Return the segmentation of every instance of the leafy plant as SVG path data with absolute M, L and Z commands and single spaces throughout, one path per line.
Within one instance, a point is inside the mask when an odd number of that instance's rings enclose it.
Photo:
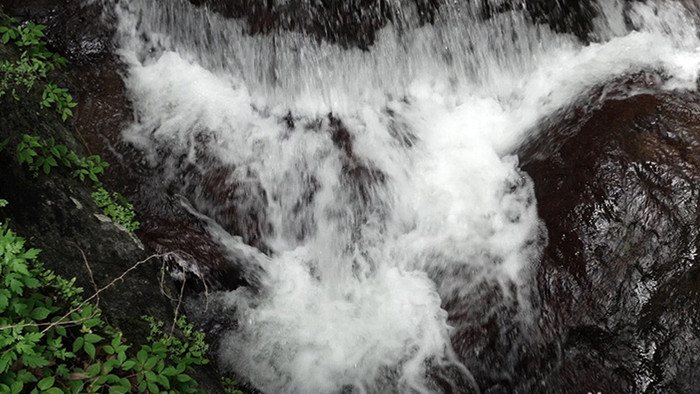
M 45 142 L 41 142 L 38 137 L 24 134 L 22 142 L 17 145 L 17 156 L 19 164 L 26 163 L 35 177 L 38 176 L 40 170 L 48 175 L 53 167 L 59 167 L 59 163 L 69 168 L 80 162 L 77 155 L 69 151 L 65 145 L 56 144 L 54 138 L 52 138 Z
M 134 221 L 135 215 L 133 205 L 126 200 L 121 194 L 114 192 L 110 195 L 108 191 L 101 187 L 99 187 L 92 195 L 93 200 L 98 207 L 103 208 L 104 213 L 116 223 L 123 225 L 128 230 L 133 232 L 140 227 L 140 222 Z
M 78 178 L 82 181 L 88 179 L 92 180 L 96 190 L 92 194 L 93 200 L 98 207 L 103 208 L 104 213 L 116 223 L 123 225 L 126 229 L 133 232 L 140 227 L 140 223 L 134 220 L 136 215 L 132 204 L 127 201 L 121 194 L 114 192 L 110 194 L 102 187 L 98 175 L 103 174 L 109 163 L 102 161 L 98 154 L 86 157 L 79 157 L 68 149 L 65 145 L 57 144 L 53 137 L 47 141 L 41 141 L 39 137 L 25 134 L 22 140 L 17 146 L 17 156 L 19 164 L 26 164 L 35 177 L 39 176 L 40 171 L 48 175 L 52 168 L 62 165 L 68 168 L 76 168 L 73 172 L 73 176 Z
M 67 281 L 46 268 L 37 260 L 40 250 L 25 248 L 25 240 L 12 232 L 6 224 L 0 224 L 0 316 L 0 392 L 16 394 L 21 392 L 42 393 L 91 393 L 104 392 L 115 393 L 148 392 L 190 393 L 197 392 L 197 383 L 189 374 L 194 366 L 206 364 L 205 354 L 207 350 L 202 333 L 196 331 L 182 318 L 176 322 L 183 335 L 179 338 L 162 331 L 163 323 L 149 317 L 151 329 L 150 345 L 144 345 L 133 355 L 121 332 L 107 325 L 102 317 L 100 309 L 90 303 L 96 296 L 83 300 L 79 297 L 83 290 L 74 286 L 75 279 Z
M 29 22 L 23 25 L 16 26 L 17 20 L 13 18 L 7 18 L 0 27 L 0 40 L 4 46 L 12 42 L 19 52 L 19 59 L 15 61 L 3 60 L 0 64 L 0 98 L 9 92 L 15 100 L 20 100 L 16 90 L 23 87 L 28 93 L 38 81 L 47 80 L 50 73 L 56 69 L 64 66 L 67 62 L 65 58 L 48 50 L 43 39 L 46 26 Z M 55 107 L 64 121 L 73 114 L 71 109 L 78 104 L 72 101 L 72 97 L 67 90 L 56 86 L 52 81 L 47 81 L 42 96 L 41 107 Z
M 53 82 L 49 82 L 46 86 L 42 95 L 41 108 L 49 108 L 54 105 L 61 115 L 64 122 L 68 117 L 73 116 L 72 108 L 78 104 L 72 101 L 72 96 L 69 94 L 67 89 L 57 87 Z
M 51 138 L 47 141 L 41 141 L 39 137 L 25 134 L 22 140 L 17 146 L 17 156 L 19 164 L 26 164 L 36 177 L 41 169 L 47 176 L 52 168 L 57 167 L 61 164 L 68 168 L 77 167 L 72 175 L 84 182 L 86 178 L 93 181 L 96 186 L 102 185 L 97 175 L 104 173 L 104 169 L 108 167 L 109 163 L 102 161 L 98 155 L 94 155 L 86 157 L 79 157 L 74 153 L 69 150 L 67 146 L 56 143 L 54 138 Z
M 224 389 L 224 391 L 228 394 L 244 394 L 243 391 L 237 389 L 236 387 L 238 383 L 238 382 L 226 377 L 222 377 L 222 385 Z
M 109 163 L 102 161 L 98 155 L 93 155 L 91 156 L 79 158 L 75 163 L 78 168 L 73 172 L 73 176 L 78 178 L 82 181 L 85 181 L 86 177 L 94 182 L 96 186 L 101 185 L 98 175 L 104 173 L 104 169 L 108 167 Z

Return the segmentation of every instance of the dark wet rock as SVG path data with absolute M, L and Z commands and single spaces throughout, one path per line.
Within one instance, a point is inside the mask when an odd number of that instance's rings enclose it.
M 98 2 L 89 3 L 73 0 L 4 0 L 3 4 L 6 13 L 12 15 L 22 21 L 27 20 L 46 25 L 45 35 L 50 47 L 59 52 L 74 64 L 81 64 L 98 61 L 102 58 L 108 56 L 113 47 L 112 40 L 113 30 L 103 21 L 102 8 Z
M 27 133 L 47 139 L 52 137 L 83 155 L 83 149 L 74 139 L 66 124 L 61 121 L 58 115 L 48 110 L 39 110 L 39 92 L 35 91 L 18 102 L 6 96 L 2 99 L 3 121 L 0 125 L 0 141 L 9 138 L 10 142 L 4 151 L 0 153 L 0 196 L 8 200 L 9 205 L 0 211 L 0 217 L 10 220 L 11 229 L 27 239 L 32 246 L 42 249 L 41 259 L 47 267 L 67 278 L 76 277 L 78 285 L 84 288 L 87 295 L 94 293 L 94 287 L 89 278 L 86 263 L 91 267 L 97 287 L 103 287 L 140 261 L 146 260 L 151 254 L 134 235 L 119 227 L 106 218 L 91 199 L 92 187 L 73 178 L 68 170 L 56 167 L 49 176 L 44 175 L 34 178 L 25 167 L 18 166 L 13 147 L 20 141 L 22 134 Z M 148 324 L 139 318 L 146 313 L 165 322 L 173 318 L 173 304 L 161 291 L 159 272 L 162 262 L 154 258 L 149 263 L 141 265 L 100 296 L 100 304 L 109 323 L 123 330 L 126 336 L 137 343 L 143 342 L 149 332 Z M 163 287 L 172 291 L 172 287 L 166 282 Z
M 204 5 L 226 17 L 246 19 L 251 34 L 266 33 L 278 29 L 302 31 L 319 39 L 338 44 L 344 47 L 355 46 L 366 49 L 374 42 L 377 30 L 396 18 L 395 9 L 388 0 L 356 0 L 346 1 L 324 0 L 313 2 L 305 2 L 300 0 L 284 1 L 268 0 L 264 1 L 252 0 L 189 0 L 196 5 Z
M 312 2 L 297 0 L 284 1 L 276 0 L 259 1 L 255 0 L 188 0 L 193 4 L 206 7 L 226 17 L 246 20 L 250 34 L 269 33 L 279 29 L 303 32 L 317 39 L 338 44 L 345 48 L 352 47 L 367 49 L 374 43 L 378 30 L 390 24 L 396 25 L 399 29 L 434 23 L 441 10 L 453 7 L 452 3 L 445 0 L 414 0 L 410 2 L 402 2 L 400 7 L 388 0 L 353 0 L 349 1 L 323 0 Z M 548 25 L 557 32 L 572 33 L 585 42 L 592 41 L 593 18 L 599 15 L 593 1 L 585 0 L 538 0 L 493 2 L 492 0 L 482 0 L 479 10 L 480 17 L 487 19 L 496 14 L 511 11 L 526 12 L 535 23 Z
M 523 167 L 534 180 L 540 215 L 547 225 L 550 240 L 537 274 L 542 313 L 540 324 L 542 345 L 534 356 L 544 368 L 535 370 L 522 363 L 521 374 L 539 377 L 518 385 L 527 391 L 568 392 L 574 387 L 593 392 L 660 392 L 687 393 L 696 390 L 700 381 L 700 289 L 699 275 L 700 219 L 700 96 L 688 93 L 659 93 L 607 100 L 581 122 L 565 122 L 531 145 L 523 155 Z M 555 349 L 555 359 L 547 359 L 546 348 Z
M 199 277 L 207 276 L 208 288 L 235 288 L 242 283 L 240 272 L 229 261 L 223 248 L 211 239 L 202 222 L 183 209 L 180 197 L 174 197 L 158 172 L 148 165 L 142 152 L 121 140 L 121 131 L 133 121 L 132 110 L 122 77 L 125 69 L 113 52 L 112 29 L 106 19 L 110 18 L 98 1 L 90 4 L 77 0 L 48 1 L 44 0 L 15 1 L 8 0 L 3 3 L 5 10 L 19 19 L 47 25 L 46 36 L 51 48 L 69 59 L 70 78 L 59 76 L 60 81 L 68 87 L 79 105 L 74 109 L 73 128 L 75 138 L 87 154 L 99 154 L 103 160 L 110 163 L 109 169 L 101 179 L 108 189 L 118 191 L 134 204 L 142 228 L 136 232 L 147 247 L 160 253 L 177 252 L 181 258 L 171 268 L 178 266 L 200 266 Z M 188 281 L 188 291 L 202 291 L 204 287 L 198 276 L 190 273 L 183 276 L 193 279 Z M 231 231 L 236 234 L 245 234 L 245 229 L 235 228 Z M 246 237 L 255 237 L 256 232 L 250 231 Z M 93 48 L 90 43 L 98 43 Z M 224 219 L 232 215 L 222 215 Z
M 572 33 L 585 42 L 591 41 L 590 35 L 593 28 L 593 19 L 598 13 L 593 1 L 579 0 L 542 0 L 508 1 L 501 2 L 495 5 L 489 0 L 483 0 L 482 13 L 487 18 L 495 14 L 515 10 L 521 10 L 527 12 L 535 23 L 549 25 L 554 31 L 565 33 Z
M 90 195 L 92 187 L 71 177 L 68 169 L 54 169 L 49 177 L 42 175 L 35 179 L 17 164 L 13 148 L 25 132 L 45 139 L 53 137 L 80 155 L 98 154 L 111 164 L 102 178 L 107 189 L 121 192 L 136 206 L 137 218 L 146 223 L 154 223 L 141 210 L 152 199 L 142 198 L 144 191 L 140 184 L 148 170 L 141 152 L 120 141 L 120 130 L 131 121 L 131 110 L 120 73 L 123 68 L 111 51 L 111 31 L 103 22 L 98 2 L 88 6 L 78 0 L 51 1 L 33 0 L 18 2 L 9 0 L 3 2 L 4 9 L 20 20 L 46 24 L 50 48 L 69 59 L 69 66 L 53 76 L 60 85 L 68 87 L 79 106 L 75 108 L 73 121 L 63 123 L 56 113 L 38 108 L 41 94 L 38 88 L 17 102 L 6 96 L 0 99 L 4 118 L 0 125 L 0 141 L 9 138 L 10 142 L 0 156 L 0 197 L 9 200 L 9 206 L 0 210 L 0 219 L 9 219 L 13 230 L 29 240 L 30 245 L 43 249 L 40 259 L 51 269 L 67 278 L 75 277 L 87 296 L 94 291 L 85 263 L 89 263 L 98 287 L 106 285 L 138 262 L 151 259 L 136 268 L 100 296 L 100 306 L 108 323 L 121 329 L 132 343 L 145 343 L 151 327 L 139 317 L 146 314 L 163 321 L 172 321 L 180 287 L 175 288 L 168 275 L 163 275 L 162 268 L 176 268 L 182 250 L 177 247 L 188 241 L 194 248 L 190 253 L 199 253 L 203 258 L 216 257 L 216 245 L 206 236 L 200 224 L 189 215 L 166 218 L 158 224 L 171 230 L 162 239 L 154 229 L 146 245 L 132 234 L 108 220 L 94 204 Z M 193 375 L 205 392 L 222 393 L 220 376 L 215 363 L 211 363 L 205 367 L 197 368 Z M 230 278 L 239 278 L 223 268 L 215 278 L 225 275 L 224 287 L 235 287 Z M 186 285 L 201 289 L 201 282 L 188 280 Z M 151 258 L 154 253 L 171 253 L 164 259 Z M 179 239 L 182 244 L 167 245 L 173 239 Z M 0 47 L 0 56 L 5 57 L 4 47 Z M 209 243 L 197 242 L 206 237 Z M 145 229 L 136 232 L 142 237 Z

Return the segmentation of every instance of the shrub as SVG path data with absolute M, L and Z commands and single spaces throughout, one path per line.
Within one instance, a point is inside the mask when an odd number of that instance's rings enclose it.
M 195 331 L 182 316 L 176 323 L 182 333 L 181 338 L 162 331 L 163 323 L 147 318 L 151 326 L 150 343 L 132 354 L 120 331 L 106 325 L 99 308 L 91 303 L 103 288 L 91 297 L 84 300 L 80 297 L 82 290 L 74 285 L 76 279 L 66 280 L 47 269 L 37 260 L 40 250 L 25 247 L 25 240 L 12 232 L 6 223 L 0 225 L 0 343 L 0 392 L 17 394 L 21 392 L 42 393 L 62 393 L 107 392 L 111 393 L 148 392 L 190 393 L 197 392 L 197 383 L 189 374 L 194 366 L 208 363 L 203 333 Z
M 51 72 L 63 66 L 67 63 L 65 58 L 48 50 L 43 39 L 46 26 L 36 24 L 29 22 L 20 26 L 16 25 L 17 21 L 13 18 L 6 18 L 0 25 L 0 40 L 3 45 L 13 44 L 19 52 L 19 57 L 16 61 L 4 60 L 0 63 L 0 97 L 8 93 L 16 100 L 20 100 L 16 90 L 22 88 L 29 92 L 38 81 L 46 81 L 40 104 L 42 108 L 54 107 L 64 120 L 73 115 L 72 110 L 77 104 L 65 88 L 60 88 L 48 79 Z

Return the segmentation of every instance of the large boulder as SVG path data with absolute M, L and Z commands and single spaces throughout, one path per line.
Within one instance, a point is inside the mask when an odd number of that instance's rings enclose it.
M 537 274 L 542 312 L 540 328 L 545 345 L 537 358 L 552 357 L 522 368 L 525 375 L 536 376 L 523 386 L 532 391 L 567 392 L 576 387 L 585 392 L 689 393 L 698 389 L 700 364 L 700 186 L 700 97 L 697 93 L 665 92 L 607 100 L 598 108 L 584 116 L 576 116 L 549 129 L 522 153 L 523 167 L 534 180 L 539 212 L 549 231 L 549 242 Z

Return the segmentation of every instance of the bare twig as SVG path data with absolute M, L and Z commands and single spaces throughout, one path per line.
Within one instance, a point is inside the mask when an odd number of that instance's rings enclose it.
M 152 255 L 145 259 L 136 263 L 133 265 L 119 276 L 114 279 L 105 286 L 97 290 L 93 295 L 86 299 L 77 306 L 70 310 L 59 319 L 57 321 L 48 323 L 33 323 L 4 326 L 0 327 L 0 331 L 8 329 L 30 327 L 37 327 L 48 326 L 40 332 L 43 334 L 53 327 L 58 325 L 65 326 L 81 323 L 94 317 L 97 311 L 90 316 L 85 318 L 63 321 L 74 313 L 83 308 L 86 304 L 99 297 L 100 293 L 110 288 L 132 271 L 144 264 L 155 258 L 163 258 L 174 253 L 171 252 L 168 253 Z
M 178 318 L 179 311 L 182 301 L 186 283 L 186 278 L 184 279 L 182 283 L 179 296 L 177 305 L 174 312 L 174 318 L 171 327 L 170 331 L 170 335 L 172 336 L 174 332 Z
M 69 243 L 74 245 L 80 252 L 88 272 L 88 275 L 94 290 L 95 291 L 96 299 L 95 305 L 98 307 L 100 303 L 98 286 L 94 278 L 94 276 L 85 254 L 83 250 L 75 243 L 71 241 L 69 241 Z

